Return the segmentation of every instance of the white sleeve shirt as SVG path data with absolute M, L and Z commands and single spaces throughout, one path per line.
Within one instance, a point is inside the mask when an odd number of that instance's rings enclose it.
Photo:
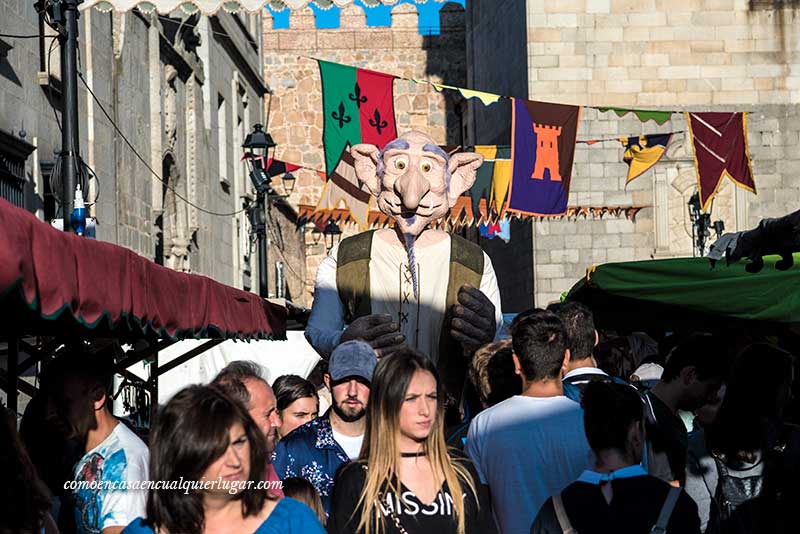
M 309 342 L 323 357 L 327 358 L 333 350 L 339 343 L 345 325 L 344 320 L 344 306 L 339 297 L 336 281 L 337 258 L 339 244 L 333 247 L 328 255 L 321 263 L 318 269 L 315 286 L 314 301 L 305 334 Z M 503 323 L 500 295 L 495 273 L 490 259 L 484 251 L 484 268 L 479 288 L 494 305 L 495 309 L 496 333 L 496 339 L 500 337 Z M 374 266 L 370 263 L 371 272 Z M 447 260 L 449 263 L 449 251 Z

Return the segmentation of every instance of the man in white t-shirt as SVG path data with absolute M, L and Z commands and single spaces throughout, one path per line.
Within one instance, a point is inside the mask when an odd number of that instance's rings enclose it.
M 470 425 L 465 449 L 478 471 L 482 483 L 489 486 L 494 512 L 501 533 L 508 534 L 528 534 L 531 524 L 539 509 L 550 496 L 561 491 L 591 465 L 591 452 L 584 433 L 581 408 L 577 403 L 564 396 L 562 382 L 569 360 L 568 340 L 564 325 L 554 313 L 535 309 L 517 318 L 511 326 L 515 372 L 522 378 L 522 392 L 478 414 Z
M 145 515 L 147 490 L 141 486 L 148 478 L 149 450 L 140 438 L 111 414 L 110 405 L 113 370 L 113 359 L 111 354 L 90 355 L 80 354 L 73 357 L 64 357 L 54 365 L 63 366 L 63 379 L 55 385 L 49 413 L 69 426 L 70 434 L 84 441 L 84 455 L 75 465 L 71 487 L 74 497 L 76 526 L 79 534 L 118 534 L 135 518 Z
M 324 379 L 331 392 L 333 402 L 329 411 L 318 418 L 296 429 L 279 441 L 273 459 L 273 464 L 280 478 L 301 477 L 310 481 L 316 488 L 321 498 L 324 510 L 328 513 L 335 475 L 340 466 L 358 458 L 365 433 L 365 419 L 371 381 L 377 362 L 377 357 L 372 347 L 364 341 L 352 340 L 341 344 L 332 352 Z

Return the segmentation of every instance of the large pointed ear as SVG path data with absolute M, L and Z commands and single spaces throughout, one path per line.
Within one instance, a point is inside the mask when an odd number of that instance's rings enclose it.
M 472 186 L 476 178 L 477 169 L 482 165 L 484 158 L 482 154 L 471 152 L 461 152 L 455 154 L 450 157 L 448 165 L 448 169 L 451 175 L 448 191 L 448 199 L 450 206 L 454 205 L 459 197 Z
M 377 171 L 380 152 L 377 146 L 370 144 L 359 144 L 351 147 L 350 152 L 354 160 L 354 166 L 356 175 L 359 181 L 365 185 L 376 198 L 380 193 L 380 181 Z

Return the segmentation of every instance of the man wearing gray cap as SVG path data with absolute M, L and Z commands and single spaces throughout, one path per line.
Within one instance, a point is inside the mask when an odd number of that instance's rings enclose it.
M 365 415 L 373 372 L 377 364 L 377 357 L 371 346 L 363 341 L 353 340 L 341 344 L 332 352 L 324 379 L 332 397 L 332 406 L 324 415 L 296 429 L 279 441 L 273 457 L 273 465 L 281 479 L 289 477 L 303 477 L 314 485 L 320 495 L 325 512 L 329 512 L 330 500 L 336 472 L 340 466 L 358 457 L 365 432 Z

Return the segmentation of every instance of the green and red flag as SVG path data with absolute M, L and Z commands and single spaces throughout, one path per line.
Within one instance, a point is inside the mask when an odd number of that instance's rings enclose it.
M 393 75 L 353 67 L 345 65 L 318 60 L 322 82 L 324 120 L 323 139 L 327 177 L 331 177 L 339 164 L 343 151 L 354 145 L 361 143 L 373 144 L 381 148 L 387 143 L 397 137 L 393 100 Z

